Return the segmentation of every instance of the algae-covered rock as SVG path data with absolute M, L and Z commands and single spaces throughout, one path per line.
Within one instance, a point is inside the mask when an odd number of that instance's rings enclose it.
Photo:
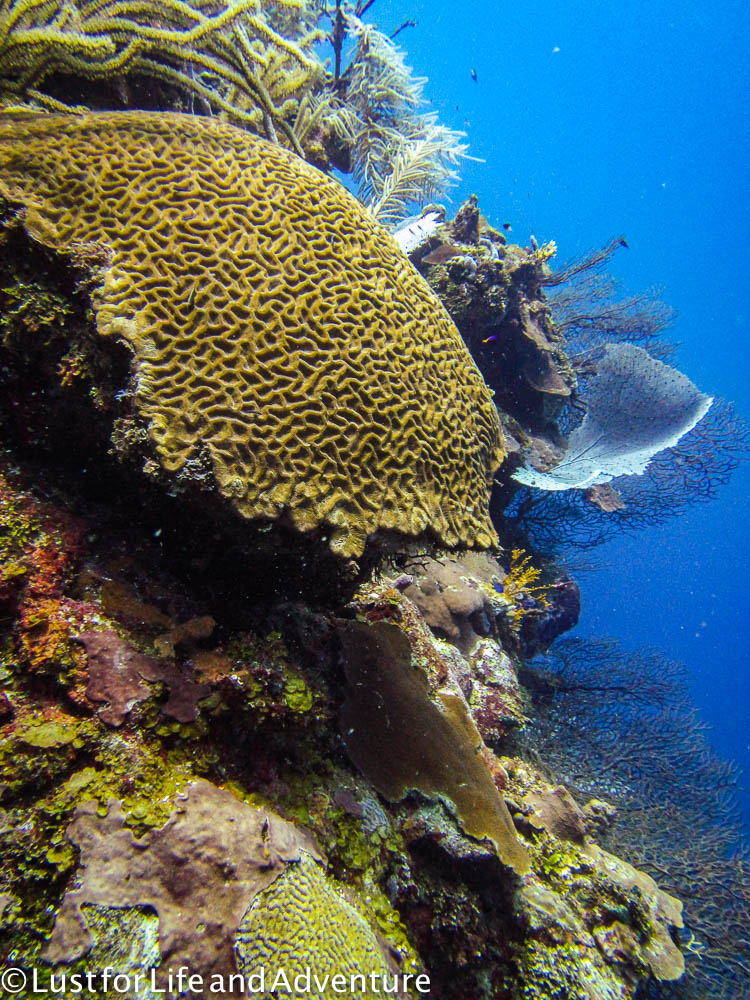
M 144 983 L 157 993 L 171 990 L 170 972 L 181 964 L 210 984 L 213 996 L 245 996 L 236 973 L 242 973 L 250 983 L 261 971 L 276 996 L 296 996 L 300 990 L 283 987 L 309 971 L 326 985 L 311 994 L 325 998 L 336 995 L 330 983 L 334 976 L 365 976 L 359 997 L 371 997 L 382 991 L 371 984 L 374 975 L 380 983 L 393 982 L 400 968 L 377 933 L 325 875 L 321 855 L 312 837 L 267 809 L 253 807 L 207 781 L 190 782 L 165 824 L 137 839 L 125 825 L 121 806 L 113 799 L 105 816 L 92 804 L 79 805 L 67 834 L 81 853 L 76 883 L 66 894 L 42 957 L 53 965 L 97 960 L 122 972 L 142 971 Z
M 299 861 L 303 851 L 320 860 L 320 853 L 310 837 L 269 811 L 248 806 L 228 792 L 202 780 L 190 783 L 165 824 L 137 839 L 125 825 L 121 806 L 113 799 L 105 816 L 100 816 L 94 803 L 79 805 L 67 834 L 81 854 L 77 888 L 67 891 L 43 956 L 51 963 L 72 962 L 86 955 L 95 944 L 84 913 L 87 906 L 152 909 L 159 916 L 159 952 L 162 968 L 184 963 L 202 975 L 227 975 L 235 970 L 232 954 L 233 943 L 243 915 L 258 892 L 269 886 L 288 864 Z
M 485 635 L 463 627 L 466 612 L 484 597 L 485 555 L 452 559 L 442 582 L 460 625 L 454 644 L 432 633 L 418 609 L 389 578 L 375 578 L 333 616 L 299 603 L 270 608 L 240 629 L 226 614 L 221 599 L 199 600 L 189 584 L 167 574 L 162 557 L 132 529 L 126 540 L 89 521 L 74 525 L 64 507 L 34 498 L 17 470 L 0 475 L 0 495 L 13 536 L 6 555 L 26 568 L 5 604 L 11 631 L 0 646 L 0 684 L 9 706 L 2 724 L 0 846 L 6 862 L 0 870 L 0 946 L 46 976 L 96 965 L 132 974 L 153 972 L 160 990 L 170 964 L 234 973 L 266 958 L 299 969 L 313 948 L 322 974 L 351 971 L 353 961 L 370 969 L 430 974 L 433 994 L 475 1000 L 543 991 L 545 981 L 575 996 L 631 997 L 638 978 L 678 974 L 679 905 L 647 878 L 596 847 L 589 839 L 591 824 L 568 793 L 512 754 L 524 707 L 513 664 L 490 617 Z M 514 726 L 505 716 L 507 698 L 521 713 Z M 408 587 L 419 571 L 393 582 Z M 136 1000 L 155 1000 L 145 988 Z
M 479 211 L 478 201 L 474 195 L 460 207 L 452 223 L 443 226 L 413 258 L 417 267 L 440 297 L 453 318 L 488 384 L 495 393 L 495 400 L 512 437 L 527 445 L 534 436 L 547 445 L 560 437 L 553 422 L 569 400 L 577 380 L 565 350 L 564 339 L 556 327 L 542 290 L 547 262 L 555 253 L 554 243 L 539 247 L 523 247 L 508 243 L 504 235 L 491 226 Z
M 162 709 L 163 713 L 181 722 L 195 721 L 197 714 L 197 703 L 209 693 L 208 687 L 195 682 L 172 665 L 141 654 L 132 648 L 112 630 L 97 632 L 83 632 L 79 639 L 86 648 L 89 676 L 86 696 L 95 703 L 105 703 L 97 710 L 100 717 L 110 725 L 119 726 L 134 705 L 147 699 L 152 693 L 145 681 L 160 682 L 170 690 L 170 697 Z

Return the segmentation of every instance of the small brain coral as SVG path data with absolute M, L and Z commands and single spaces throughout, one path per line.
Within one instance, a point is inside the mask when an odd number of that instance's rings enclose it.
M 232 126 L 182 114 L 126 113 L 13 116 L 0 123 L 0 195 L 25 208 L 25 227 L 34 238 L 59 251 L 91 240 L 109 245 L 113 258 L 95 302 L 98 333 L 127 340 L 134 354 L 138 405 L 162 469 L 188 479 L 197 460 L 210 460 L 215 486 L 245 518 L 282 519 L 301 530 L 330 529 L 330 545 L 339 555 L 357 555 L 378 528 L 415 535 L 430 529 L 444 544 L 487 547 L 495 537 L 486 509 L 492 476 L 503 456 L 500 427 L 490 394 L 446 311 L 387 234 L 342 187 L 289 153 Z
M 267 984 L 282 970 L 292 986 L 296 976 L 306 975 L 306 970 L 327 986 L 314 994 L 323 1000 L 336 996 L 329 983 L 334 976 L 343 975 L 348 984 L 354 976 L 354 987 L 362 987 L 347 994 L 357 1000 L 364 1000 L 382 992 L 383 977 L 392 982 L 393 975 L 380 945 L 364 919 L 331 885 L 313 860 L 303 854 L 300 861 L 290 866 L 270 887 L 259 893 L 244 916 L 236 936 L 235 950 L 237 966 L 244 975 L 249 976 L 261 969 L 265 970 Z M 289 1000 L 299 994 L 289 992 L 282 986 L 273 995 Z M 371 986 L 373 973 L 380 988 L 373 993 Z

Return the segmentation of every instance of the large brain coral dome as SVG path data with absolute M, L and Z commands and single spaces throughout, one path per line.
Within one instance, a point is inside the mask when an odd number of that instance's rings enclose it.
M 286 519 L 302 530 L 329 526 L 332 548 L 345 556 L 361 553 L 367 536 L 384 527 L 415 535 L 430 528 L 445 544 L 489 545 L 495 536 L 486 511 L 492 475 L 502 457 L 500 428 L 490 394 L 446 311 L 387 234 L 342 187 L 296 157 L 241 130 L 207 119 L 173 114 L 129 113 L 15 116 L 0 124 L 0 194 L 26 208 L 25 225 L 34 238 L 61 251 L 79 242 L 98 241 L 110 246 L 113 260 L 95 302 L 98 333 L 126 339 L 134 351 L 138 406 L 163 468 L 183 476 L 209 458 L 216 487 L 247 518 Z

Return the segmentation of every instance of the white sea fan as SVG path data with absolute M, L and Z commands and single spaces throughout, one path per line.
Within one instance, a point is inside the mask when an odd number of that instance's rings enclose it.
M 558 466 L 545 473 L 523 466 L 512 475 L 515 480 L 525 485 L 552 491 L 587 487 L 608 482 L 616 477 L 643 473 L 652 457 L 662 450 L 673 446 L 706 415 L 714 399 L 701 393 L 686 375 L 652 357 L 643 349 L 629 343 L 615 344 L 605 344 L 604 354 L 590 383 L 584 420 L 570 435 L 566 456 Z

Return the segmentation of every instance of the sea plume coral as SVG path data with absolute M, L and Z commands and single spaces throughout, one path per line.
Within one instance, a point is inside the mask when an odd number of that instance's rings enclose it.
M 77 0 L 2 0 L 0 7 L 0 102 L 15 106 L 74 112 L 96 108 L 135 108 L 185 111 L 202 115 L 219 113 L 234 123 L 294 149 L 301 156 L 328 170 L 333 165 L 355 175 L 361 197 L 380 221 L 387 224 L 407 216 L 409 204 L 428 200 L 457 178 L 457 166 L 466 153 L 463 134 L 446 127 L 422 108 L 425 79 L 414 75 L 393 40 L 360 18 L 364 5 L 337 4 L 335 16 L 313 0 Z M 323 21 L 332 16 L 336 72 L 331 78 L 322 59 Z M 345 38 L 353 40 L 349 64 L 342 73 L 340 65 Z
M 409 215 L 409 206 L 430 200 L 457 179 L 457 168 L 468 147 L 461 141 L 463 134 L 439 124 L 436 114 L 422 111 L 425 78 L 415 77 L 405 62 L 404 53 L 385 35 L 350 12 L 345 18 L 346 29 L 355 42 L 350 64 L 341 77 L 338 89 L 339 98 L 330 116 L 330 124 L 349 149 L 353 176 L 358 185 L 358 195 L 375 217 L 383 224 L 395 223 Z

